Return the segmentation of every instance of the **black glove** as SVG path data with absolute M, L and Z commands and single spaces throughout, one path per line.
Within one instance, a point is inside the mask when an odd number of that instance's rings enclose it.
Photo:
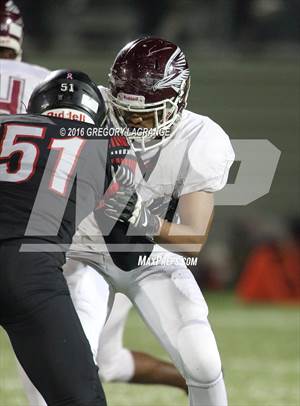
M 104 203 L 104 213 L 109 217 L 122 222 L 129 222 L 143 235 L 151 236 L 156 235 L 159 231 L 161 226 L 159 217 L 151 212 L 146 206 L 141 197 L 135 189 L 130 171 L 121 166 L 114 175 L 114 179 L 119 185 L 119 190 Z

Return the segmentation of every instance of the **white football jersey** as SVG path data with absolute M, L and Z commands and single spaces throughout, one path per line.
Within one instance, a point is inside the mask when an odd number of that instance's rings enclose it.
M 27 63 L 14 60 L 4 59 L 0 59 L 0 114 L 21 114 L 26 112 L 28 101 L 33 90 L 50 72 L 46 69 L 39 66 L 33 65 Z
M 159 153 L 156 164 L 145 184 L 141 184 L 139 192 L 146 201 L 164 196 L 170 196 L 174 193 L 178 197 L 182 195 L 198 191 L 216 192 L 224 187 L 227 181 L 229 170 L 234 160 L 234 152 L 229 138 L 222 128 L 209 118 L 184 109 L 181 120 L 176 128 L 174 135 L 167 144 L 162 147 Z M 142 159 L 146 160 L 148 155 L 154 152 L 150 151 L 146 151 L 141 154 Z
M 144 201 L 150 205 L 158 198 L 160 204 L 169 203 L 172 196 L 178 197 L 182 195 L 198 191 L 215 192 L 222 189 L 226 184 L 230 167 L 234 160 L 234 152 L 228 136 L 221 127 L 208 117 L 184 110 L 181 120 L 176 128 L 174 136 L 161 148 L 155 165 L 147 181 L 138 179 L 138 190 Z M 93 214 L 81 222 L 74 239 L 75 243 L 70 249 L 88 251 L 105 251 L 105 245 Z M 141 153 L 142 161 L 152 160 L 158 151 L 152 150 Z M 99 88 L 107 102 L 105 87 L 99 87 Z M 86 246 L 81 245 L 80 242 L 83 235 Z

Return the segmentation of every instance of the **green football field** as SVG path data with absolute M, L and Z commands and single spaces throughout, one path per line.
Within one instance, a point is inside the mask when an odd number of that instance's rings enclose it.
M 232 294 L 216 293 L 210 293 L 206 295 L 210 310 L 210 319 L 215 332 L 222 357 L 225 376 L 231 406 L 300 406 L 300 364 L 299 360 L 300 350 L 300 321 L 299 308 L 284 306 L 256 305 L 246 306 L 237 301 Z M 180 390 L 159 386 L 130 385 L 126 384 L 105 384 L 105 390 L 109 406 L 187 406 L 188 402 L 184 393 Z M 18 377 L 13 357 L 6 335 L 0 329 L 0 406 L 23 406 L 27 405 Z M 127 347 L 142 351 L 147 351 L 154 355 L 167 359 L 167 355 L 144 325 L 137 314 L 132 310 L 127 325 L 125 340 Z

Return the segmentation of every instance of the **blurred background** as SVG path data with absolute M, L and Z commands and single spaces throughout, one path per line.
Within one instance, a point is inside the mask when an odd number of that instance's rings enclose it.
M 50 68 L 77 68 L 87 72 L 97 83 L 106 85 L 108 71 L 118 50 L 127 42 L 143 35 L 157 35 L 177 43 L 188 57 L 192 78 L 192 84 L 188 107 L 192 111 L 209 116 L 221 125 L 232 139 L 269 139 L 282 153 L 269 193 L 247 206 L 217 206 L 210 238 L 193 271 L 201 289 L 205 290 L 211 314 L 211 319 L 222 355 L 231 405 L 238 406 L 300 406 L 299 378 L 300 374 L 300 317 L 299 313 L 300 293 L 300 77 L 300 0 L 101 0 L 65 0 L 57 1 L 15 0 L 23 12 L 25 24 L 24 61 Z M 175 389 L 162 388 L 158 391 L 147 387 L 110 384 L 105 387 L 112 406 L 160 406 L 187 405 L 187 400 Z M 8 345 L 3 334 L 0 339 L 2 350 L 0 358 L 0 372 L 5 371 L 0 381 L 0 406 L 26 406 L 9 351 L 3 349 Z M 149 351 L 162 357 L 166 356 L 133 311 L 126 332 L 126 342 L 132 348 Z M 230 182 L 234 182 L 239 162 L 232 167 Z

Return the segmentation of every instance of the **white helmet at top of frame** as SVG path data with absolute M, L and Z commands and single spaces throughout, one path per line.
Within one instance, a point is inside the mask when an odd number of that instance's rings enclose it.
M 4 48 L 11 49 L 15 52 L 15 59 L 20 60 L 22 53 L 23 31 L 23 19 L 19 9 L 12 0 L 0 0 L 0 48 Z

